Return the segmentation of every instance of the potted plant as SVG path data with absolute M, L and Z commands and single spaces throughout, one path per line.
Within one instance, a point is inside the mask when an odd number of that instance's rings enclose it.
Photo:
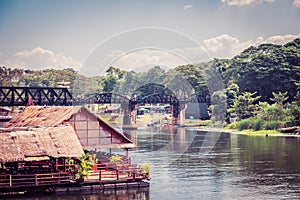
M 147 162 L 141 165 L 142 172 L 145 177 L 145 178 L 149 179 L 150 177 L 150 172 L 151 164 Z
M 77 181 L 77 182 L 82 183 L 84 181 L 84 177 L 88 176 L 90 174 L 90 170 L 92 170 L 92 165 L 91 167 L 92 163 L 90 157 L 91 156 L 87 153 L 85 154 L 83 154 L 81 158 L 78 159 L 79 163 L 77 165 L 77 170 L 78 168 L 76 175 L 75 173 L 75 177 Z
M 121 156 L 117 155 L 113 156 L 109 159 L 110 163 L 114 166 L 112 167 L 117 169 L 118 168 L 118 164 L 121 162 L 122 158 Z

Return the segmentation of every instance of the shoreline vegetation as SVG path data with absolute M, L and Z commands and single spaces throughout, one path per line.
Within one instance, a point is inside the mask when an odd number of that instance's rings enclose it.
M 214 128 L 202 126 L 193 126 L 198 129 L 210 131 L 221 132 L 232 134 L 237 134 L 251 136 L 259 136 L 270 137 L 268 136 L 277 137 L 295 137 L 300 138 L 300 134 L 294 133 L 285 133 L 281 132 L 278 130 L 261 130 L 255 131 L 251 129 L 240 130 L 236 129 L 230 129 L 225 127 L 221 128 Z M 297 127 L 299 131 L 300 127 Z
M 0 73 L 4 75 L 0 77 L 0 86 L 48 87 L 60 87 L 73 88 L 73 96 L 79 99 L 83 99 L 91 94 L 100 93 L 113 93 L 127 98 L 142 97 L 155 97 L 156 94 L 180 97 L 184 99 L 199 95 L 198 97 L 205 97 L 208 108 L 200 113 L 192 114 L 194 119 L 202 118 L 203 119 L 210 118 L 211 122 L 226 122 L 223 127 L 252 134 L 261 134 L 266 132 L 270 135 L 280 134 L 273 130 L 287 129 L 290 133 L 300 134 L 300 37 L 283 45 L 267 44 L 262 44 L 256 47 L 252 46 L 230 59 L 220 59 L 216 58 L 210 61 L 201 63 L 181 65 L 169 70 L 157 65 L 143 72 L 127 71 L 120 67 L 109 66 L 105 73 L 90 77 L 86 77 L 73 69 L 53 70 L 55 69 L 36 70 L 12 69 L 4 66 L 0 68 Z M 163 124 L 167 126 L 174 123 L 169 115 L 164 118 L 149 115 L 136 119 L 138 125 L 155 126 Z M 196 122 L 187 120 L 186 127 L 205 125 L 210 122 Z M 112 123 L 122 124 L 122 119 L 114 116 L 107 119 Z M 99 104 L 93 111 L 101 111 Z M 294 127 L 298 127 L 294 131 L 288 130 Z M 219 81 L 215 80 L 220 80 L 222 86 L 217 86 Z M 210 88 L 220 88 L 217 90 L 210 90 Z M 178 111 L 172 114 L 178 115 Z
M 185 125 L 181 127 L 184 128 L 195 128 L 199 129 L 215 131 L 228 133 L 233 134 L 238 134 L 252 136 L 262 136 L 283 137 L 299 137 L 300 139 L 300 134 L 293 133 L 285 133 L 281 132 L 278 130 L 259 130 L 255 131 L 251 129 L 240 130 L 231 128 L 228 128 L 228 126 L 226 126 L 218 128 L 210 128 L 211 122 L 210 120 L 185 119 Z M 145 128 L 147 124 L 151 123 L 151 119 L 149 117 L 145 116 L 142 119 L 138 120 L 139 126 L 140 127 L 145 126 Z M 108 120 L 112 117 L 109 115 L 100 115 L 101 119 L 102 118 L 109 123 L 113 123 L 112 122 Z M 297 131 L 297 133 L 300 131 L 300 127 L 294 127 Z M 121 122 L 121 117 L 118 117 L 118 120 L 120 124 Z M 160 118 L 156 116 L 157 119 Z
M 240 131 L 236 129 L 228 129 L 224 128 L 226 129 L 222 129 L 222 131 L 227 133 L 234 134 L 238 134 L 252 136 L 262 136 L 283 137 L 299 137 L 300 139 L 300 135 L 292 133 L 283 133 L 277 130 L 264 130 L 254 131 L 250 129 Z

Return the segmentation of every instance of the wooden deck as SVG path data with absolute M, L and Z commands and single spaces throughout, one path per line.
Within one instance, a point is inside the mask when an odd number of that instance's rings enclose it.
M 93 170 L 90 174 L 89 176 L 85 177 L 85 182 L 94 181 L 105 181 L 134 179 L 141 179 L 146 178 L 142 173 L 142 169 L 136 165 L 126 164 L 115 165 L 113 166 L 109 164 L 98 164 L 93 166 Z
M 23 192 L 48 191 L 48 192 L 59 191 L 70 192 L 74 190 L 79 190 L 77 191 L 85 190 L 88 188 L 93 189 L 97 188 L 98 190 L 123 188 L 140 187 L 149 187 L 149 179 L 143 175 L 141 169 L 134 165 L 124 165 L 116 166 L 116 168 L 111 168 L 111 166 L 107 164 L 99 164 L 92 167 L 95 168 L 91 172 L 89 176 L 85 177 L 83 182 L 79 183 L 75 180 L 74 174 L 66 172 L 53 173 L 37 174 L 18 175 L 4 174 L 0 175 L 0 194 L 7 194 L 19 192 Z

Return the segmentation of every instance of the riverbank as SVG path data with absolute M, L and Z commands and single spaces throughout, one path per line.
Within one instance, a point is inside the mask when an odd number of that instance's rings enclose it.
M 277 137 L 293 137 L 300 138 L 300 135 L 291 133 L 283 133 L 276 130 L 265 130 L 253 131 L 252 129 L 248 129 L 240 131 L 236 129 L 230 129 L 225 127 L 223 128 L 214 128 L 210 127 L 211 123 L 210 120 L 190 119 L 186 119 L 183 128 L 195 128 L 203 130 L 222 132 L 224 132 L 234 134 L 239 134 L 251 136 L 259 136 L 270 137 L 268 136 Z M 160 114 L 156 114 L 151 116 L 150 114 L 147 114 L 140 116 L 137 120 L 138 127 L 145 127 L 149 124 L 150 124 L 154 121 L 160 121 L 161 123 L 165 121 L 161 120 L 166 117 L 166 115 Z M 108 120 L 112 117 L 110 116 L 104 116 L 104 118 L 108 123 L 112 123 L 112 121 Z M 170 123 L 171 123 L 171 116 L 167 116 L 167 117 L 166 121 Z M 118 120 L 120 124 L 121 122 L 122 117 L 118 116 Z M 103 118 L 103 116 L 100 117 Z
M 193 126 L 189 128 L 193 128 L 205 131 L 214 132 L 222 132 L 232 134 L 236 134 L 252 136 L 259 136 L 270 137 L 268 136 L 275 137 L 291 137 L 300 138 L 300 136 L 299 134 L 289 133 L 283 133 L 276 130 L 265 130 L 253 131 L 252 129 L 248 129 L 240 131 L 236 129 L 231 129 L 224 127 L 223 128 L 217 127 L 210 127 L 209 125 L 207 126 Z
M 220 128 L 221 131 L 224 132 L 232 134 L 238 134 L 252 136 L 259 136 L 270 137 L 268 136 L 275 137 L 291 137 L 300 138 L 300 135 L 288 133 L 282 133 L 276 130 L 266 130 L 254 131 L 251 129 L 241 131 L 234 129 L 232 129 Z

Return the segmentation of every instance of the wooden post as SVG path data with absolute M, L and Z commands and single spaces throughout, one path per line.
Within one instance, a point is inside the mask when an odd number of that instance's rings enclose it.
M 58 159 L 56 157 L 55 162 L 55 168 L 58 173 Z
M 64 164 L 63 162 L 64 166 L 64 172 L 66 172 L 66 160 L 67 159 L 63 158 L 64 162 L 63 160 Z
M 58 173 L 58 183 L 60 183 L 60 173 Z
M 126 157 L 128 160 L 129 155 L 128 157 L 128 148 L 124 149 L 126 150 Z
M 9 175 L 9 182 L 11 188 L 12 185 L 12 175 Z
M 35 185 L 37 186 L 38 185 L 38 181 L 37 174 L 35 174 Z
M 99 181 L 101 181 L 101 169 L 99 172 Z
M 117 180 L 119 180 L 119 170 L 116 170 L 117 176 Z

